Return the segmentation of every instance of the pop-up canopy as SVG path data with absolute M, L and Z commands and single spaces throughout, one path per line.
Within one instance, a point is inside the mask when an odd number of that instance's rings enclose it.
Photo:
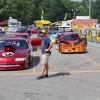
M 6 25 L 8 25 L 8 20 L 4 20 L 6 21 L 1 21 L 0 24 L 1 26 Z

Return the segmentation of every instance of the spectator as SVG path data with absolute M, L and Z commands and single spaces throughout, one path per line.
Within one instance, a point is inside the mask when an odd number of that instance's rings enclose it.
M 48 77 L 48 71 L 49 65 L 48 64 L 50 53 L 51 55 L 50 49 L 52 48 L 53 44 L 49 38 L 48 37 L 47 35 L 46 37 L 47 34 L 45 30 L 43 30 L 39 33 L 42 33 L 40 35 L 42 38 L 42 47 L 41 45 L 42 49 L 41 47 L 42 51 L 41 49 L 42 53 L 42 71 L 40 76 L 36 78 L 39 79 L 43 79 L 44 77 Z M 45 74 L 44 75 L 44 73 L 45 73 Z
M 30 27 L 28 27 L 28 31 L 29 37 L 31 35 L 30 32 Z
M 38 32 L 38 37 L 40 37 L 40 33 L 41 29 L 39 26 L 37 30 Z

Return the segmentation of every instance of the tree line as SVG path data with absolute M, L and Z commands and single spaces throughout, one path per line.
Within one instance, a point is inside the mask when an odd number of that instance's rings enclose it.
M 89 14 L 89 0 L 83 0 L 79 2 L 80 1 L 64 0 L 0 0 L 0 21 L 6 20 L 9 19 L 10 15 L 13 18 L 17 19 L 22 22 L 23 25 L 26 25 L 33 24 L 35 20 L 40 20 L 41 18 L 41 13 L 43 9 L 44 13 L 44 19 L 46 20 L 50 20 L 52 22 L 64 20 L 64 17 L 67 12 L 67 16 L 66 20 L 69 20 L 76 16 L 88 16 Z M 99 7 L 100 1 L 100 0 L 91 0 L 91 18 L 95 18 L 99 20 L 100 22 L 100 15 L 99 10 L 100 12 L 100 5 Z

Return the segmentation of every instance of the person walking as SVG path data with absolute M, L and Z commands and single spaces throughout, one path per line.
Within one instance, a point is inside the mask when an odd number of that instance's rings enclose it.
M 51 53 L 50 51 L 53 45 L 53 44 L 47 35 L 46 31 L 45 30 L 41 30 L 40 35 L 42 38 L 41 53 L 42 51 L 42 71 L 40 76 L 36 78 L 38 79 L 42 79 L 46 77 L 48 77 L 48 72 L 49 64 L 48 66 L 49 57 Z

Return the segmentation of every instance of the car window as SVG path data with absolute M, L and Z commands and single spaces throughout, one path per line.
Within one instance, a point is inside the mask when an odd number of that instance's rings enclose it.
M 0 49 L 2 49 L 8 44 L 15 45 L 16 49 L 23 49 L 28 48 L 28 45 L 26 41 L 24 40 L 3 40 L 5 41 L 0 41 Z
M 72 34 L 70 35 L 64 35 L 63 38 L 65 40 L 74 40 L 79 39 L 78 35 Z
M 50 34 L 55 35 L 56 35 L 57 32 L 53 32 Z
M 70 40 L 70 36 L 68 35 L 64 35 L 63 38 L 65 40 Z
M 28 39 L 29 37 L 27 35 L 23 35 L 23 39 L 24 38 Z
M 27 39 L 30 38 L 26 35 L 16 35 L 13 37 L 18 38 L 23 38 Z

